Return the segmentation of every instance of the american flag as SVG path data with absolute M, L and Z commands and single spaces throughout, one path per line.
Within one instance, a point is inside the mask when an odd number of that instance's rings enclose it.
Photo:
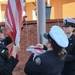
M 22 25 L 23 17 L 23 7 L 25 0 L 8 0 L 8 3 L 6 7 L 5 16 L 5 24 L 8 35 L 11 37 L 15 45 L 17 45 L 20 41 L 20 34 Z

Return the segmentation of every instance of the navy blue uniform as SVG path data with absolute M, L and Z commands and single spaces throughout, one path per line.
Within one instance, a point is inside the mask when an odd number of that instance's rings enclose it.
M 4 45 L 0 43 L 0 75 L 12 75 L 12 72 L 18 62 L 18 59 L 17 59 L 12 56 L 11 56 L 9 60 L 7 54 L 8 56 L 8 50 L 5 45 Z
M 64 65 L 65 56 L 61 57 L 59 56 L 55 53 L 53 52 L 55 51 L 48 51 L 44 53 L 39 55 L 36 57 L 35 58 L 33 62 L 33 58 L 34 54 L 31 55 L 28 61 L 25 66 L 24 71 L 27 75 L 61 75 L 61 72 Z
M 66 49 L 68 53 L 67 57 L 66 55 L 66 59 L 62 73 L 62 75 L 75 75 L 75 37 L 73 33 L 69 39 L 69 44 L 67 48 Z
M 11 56 L 9 60 L 7 54 L 8 56 L 8 49 L 5 47 L 12 42 L 12 41 L 10 37 L 6 37 L 6 38 L 0 41 L 0 75 L 12 75 L 12 72 L 18 62 L 18 59 L 17 59 L 12 56 Z
M 1 43 L 6 46 L 10 44 L 12 41 L 12 40 L 9 36 L 0 41 L 0 43 Z
M 12 57 L 9 59 L 4 60 L 0 55 L 0 75 L 12 75 L 12 72 L 18 62 L 18 59 L 17 59 L 13 57 Z

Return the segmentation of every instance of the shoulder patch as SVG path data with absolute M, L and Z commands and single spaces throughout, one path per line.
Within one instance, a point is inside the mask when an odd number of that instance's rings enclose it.
M 41 63 L 41 58 L 40 57 L 36 57 L 35 60 L 34 60 L 37 65 L 40 65 Z

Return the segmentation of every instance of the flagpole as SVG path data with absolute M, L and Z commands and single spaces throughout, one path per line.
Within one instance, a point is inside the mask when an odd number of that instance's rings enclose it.
M 36 1 L 37 5 L 36 3 L 37 8 L 36 6 L 37 10 L 37 31 L 38 43 L 40 43 L 44 44 L 45 42 L 45 37 L 44 39 L 43 35 L 46 31 L 46 17 L 45 4 L 45 0 L 36 0 L 37 2 Z

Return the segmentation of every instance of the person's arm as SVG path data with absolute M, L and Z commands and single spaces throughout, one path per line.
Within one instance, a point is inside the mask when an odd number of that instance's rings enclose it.
M 10 75 L 15 67 L 19 60 L 16 58 L 16 54 L 19 52 L 20 48 L 19 46 L 13 46 L 12 54 L 10 58 L 5 62 L 5 61 L 1 56 L 0 59 L 0 74 L 3 75 Z
M 5 62 L 0 56 L 0 75 L 10 75 L 18 62 L 18 59 L 17 59 L 12 56 L 10 59 L 9 58 L 6 64 Z
M 8 35 L 6 38 L 2 40 L 4 43 L 4 45 L 7 45 L 5 46 L 9 45 L 12 41 L 12 40 Z
M 34 60 L 33 62 L 33 60 L 29 61 L 25 64 L 24 72 L 29 75 L 35 75 L 44 71 L 44 67 L 43 67 L 41 58 L 37 56 Z

